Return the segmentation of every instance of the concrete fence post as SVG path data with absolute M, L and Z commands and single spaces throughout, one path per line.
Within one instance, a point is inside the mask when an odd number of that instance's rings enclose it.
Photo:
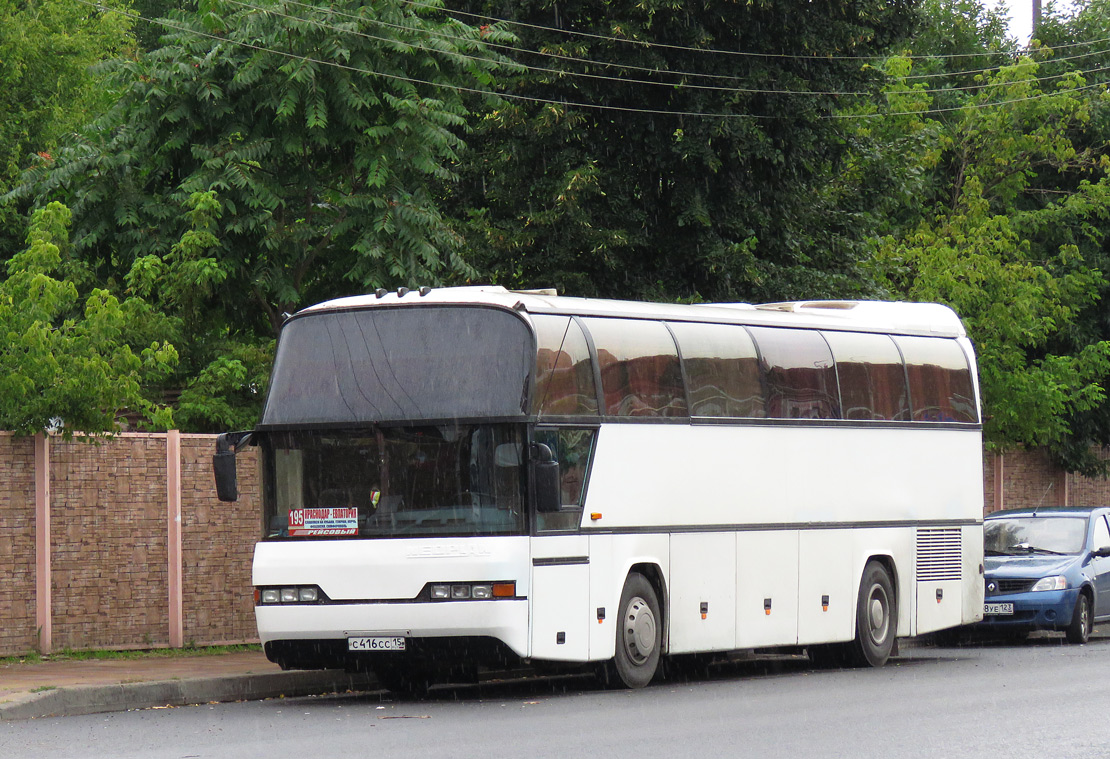
M 35 485 L 36 613 L 36 622 L 38 630 L 38 645 L 40 653 L 46 654 L 52 652 L 52 586 L 51 565 L 50 482 L 49 437 L 45 432 L 39 432 L 35 437 L 34 445 Z
M 182 498 L 182 480 L 181 439 L 179 430 L 169 430 L 166 435 L 167 475 L 168 576 L 169 642 L 171 648 L 181 648 L 184 644 L 183 604 L 183 565 L 181 508 Z

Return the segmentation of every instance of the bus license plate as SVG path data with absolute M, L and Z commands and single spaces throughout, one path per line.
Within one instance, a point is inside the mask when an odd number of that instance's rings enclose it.
M 352 637 L 348 638 L 348 651 L 402 651 L 406 650 L 406 639 L 401 636 L 390 636 L 388 637 Z
M 984 615 L 1012 615 L 1014 611 L 1013 603 L 984 603 Z

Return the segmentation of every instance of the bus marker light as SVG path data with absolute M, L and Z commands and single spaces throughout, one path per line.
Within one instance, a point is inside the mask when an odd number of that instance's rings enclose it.
M 708 602 L 701 602 L 700 607 L 701 618 L 704 620 L 707 619 L 708 609 Z
M 590 516 L 591 520 L 596 521 L 601 519 L 603 515 L 599 512 L 593 512 Z
M 829 605 L 829 595 L 823 595 L 821 600 L 823 612 L 827 612 Z
M 605 607 L 597 607 L 597 620 L 599 624 L 603 623 L 605 616 Z
M 938 604 L 942 602 L 943 596 L 943 589 L 939 588 L 936 591 L 936 601 Z
M 494 583 L 492 586 L 492 595 L 496 598 L 510 598 L 515 597 L 516 593 L 515 586 L 515 582 L 509 582 L 505 583 Z
M 771 615 L 772 602 L 772 598 L 764 598 L 764 607 L 765 615 Z

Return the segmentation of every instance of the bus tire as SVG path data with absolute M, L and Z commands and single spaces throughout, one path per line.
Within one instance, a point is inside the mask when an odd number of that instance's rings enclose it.
M 897 603 L 893 581 L 887 569 L 881 562 L 873 560 L 867 563 L 862 576 L 857 603 L 855 639 L 849 647 L 850 664 L 859 667 L 879 667 L 886 663 L 893 649 L 897 625 Z
M 657 595 L 652 585 L 643 575 L 634 572 L 629 575 L 623 589 L 619 606 L 620 614 L 616 628 L 616 644 L 615 655 L 608 668 L 610 672 L 609 683 L 619 687 L 632 688 L 642 688 L 649 684 L 656 675 L 659 668 L 662 640 L 662 619 Z

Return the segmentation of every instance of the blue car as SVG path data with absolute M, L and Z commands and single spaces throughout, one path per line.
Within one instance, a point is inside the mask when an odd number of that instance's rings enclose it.
M 984 618 L 976 627 L 982 630 L 1021 633 L 1037 630 L 1063 630 L 1069 643 L 1086 643 L 1095 623 L 1110 619 L 1110 508 L 1057 507 L 1000 511 L 991 514 L 984 520 L 985 560 L 985 595 Z

